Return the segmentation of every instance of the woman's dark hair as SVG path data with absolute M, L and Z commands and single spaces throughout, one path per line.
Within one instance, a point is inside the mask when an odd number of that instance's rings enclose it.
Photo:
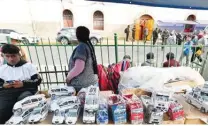
M 170 53 L 167 53 L 166 57 L 168 61 L 169 60 L 174 59 L 174 54 L 172 52 L 168 52 Z
M 94 74 L 98 74 L 97 66 L 97 62 L 94 48 L 89 38 L 90 33 L 89 29 L 84 26 L 79 26 L 78 28 L 77 26 L 76 32 L 76 36 L 79 42 L 82 42 L 87 44 L 90 49 L 93 62 L 93 66 Z
M 19 54 L 20 50 L 16 45 L 10 44 L 4 44 L 1 49 L 1 52 L 5 54 Z

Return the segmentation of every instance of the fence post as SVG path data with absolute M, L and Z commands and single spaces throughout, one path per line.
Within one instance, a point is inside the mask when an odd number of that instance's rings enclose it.
M 114 40 L 115 44 L 114 42 L 115 50 L 115 60 L 117 64 L 118 61 L 118 48 L 117 39 L 117 35 L 118 34 L 114 33 Z

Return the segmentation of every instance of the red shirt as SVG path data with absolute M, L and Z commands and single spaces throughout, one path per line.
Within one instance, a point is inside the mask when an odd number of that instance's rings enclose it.
M 163 67 L 179 67 L 180 66 L 179 62 L 173 59 L 171 60 L 169 60 L 163 63 Z

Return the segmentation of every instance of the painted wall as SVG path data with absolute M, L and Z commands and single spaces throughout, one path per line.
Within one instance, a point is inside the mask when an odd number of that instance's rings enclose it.
M 0 28 L 9 28 L 17 30 L 17 31 L 27 33 L 32 35 L 37 34 L 38 36 L 55 38 L 57 33 L 63 26 L 63 22 L 62 13 L 63 9 L 68 9 L 72 11 L 74 18 L 74 27 L 81 25 L 86 26 L 92 30 L 92 32 L 97 32 L 105 36 L 112 38 L 114 32 L 118 33 L 119 38 L 120 37 L 124 36 L 124 31 L 125 27 L 129 24 L 133 24 L 138 18 L 144 14 L 148 14 L 152 16 L 156 20 L 184 20 L 191 14 L 196 15 L 197 20 L 207 20 L 208 17 L 204 16 L 208 13 L 208 11 L 198 10 L 173 9 L 171 8 L 150 7 L 135 5 L 118 4 L 110 3 L 105 3 L 93 2 L 82 0 L 64 0 L 61 4 L 60 0 L 0 0 L 0 16 L 1 14 L 0 23 Z M 103 11 L 104 17 L 104 31 L 93 30 L 93 13 L 97 10 Z

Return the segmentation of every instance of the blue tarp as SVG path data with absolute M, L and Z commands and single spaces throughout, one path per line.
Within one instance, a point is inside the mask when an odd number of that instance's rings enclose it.
M 141 5 L 152 6 L 163 7 L 174 8 L 191 9 L 208 10 L 208 0 L 89 0 L 87 1 L 92 1 L 109 2 L 119 3 L 132 4 Z

